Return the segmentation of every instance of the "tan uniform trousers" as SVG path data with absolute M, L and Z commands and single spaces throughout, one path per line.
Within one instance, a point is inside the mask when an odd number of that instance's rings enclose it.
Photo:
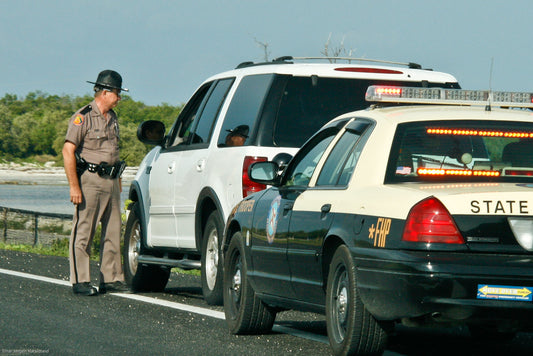
M 120 244 L 121 226 L 120 201 L 120 190 L 119 179 L 102 178 L 96 173 L 85 171 L 80 178 L 80 184 L 83 195 L 83 202 L 77 206 L 74 214 L 72 234 L 71 235 L 69 252 L 70 256 L 70 280 L 72 284 L 76 283 L 91 282 L 90 271 L 90 256 L 93 239 L 99 222 L 101 222 L 100 267 L 101 276 L 104 280 L 99 282 L 111 283 L 124 280 L 121 258 Z

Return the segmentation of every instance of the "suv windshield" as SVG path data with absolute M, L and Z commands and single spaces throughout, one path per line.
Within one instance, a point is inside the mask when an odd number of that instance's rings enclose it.
M 525 122 L 479 121 L 432 121 L 403 124 L 398 126 L 387 167 L 386 183 L 434 181 L 486 181 L 509 182 L 533 182 L 533 123 Z

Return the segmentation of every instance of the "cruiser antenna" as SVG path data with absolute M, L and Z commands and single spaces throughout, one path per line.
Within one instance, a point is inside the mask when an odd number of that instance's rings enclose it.
M 493 65 L 494 59 L 492 56 L 491 61 L 489 77 L 489 84 L 488 103 L 486 107 L 485 106 L 485 111 L 491 111 L 491 103 L 493 98 L 492 87 L 492 83 Z

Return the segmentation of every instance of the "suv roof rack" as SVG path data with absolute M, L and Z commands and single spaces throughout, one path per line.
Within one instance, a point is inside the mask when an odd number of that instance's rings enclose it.
M 351 61 L 370 62 L 378 63 L 399 65 L 406 66 L 413 69 L 422 69 L 422 66 L 419 64 L 411 62 L 402 62 L 382 60 L 365 58 L 351 57 L 333 57 L 329 56 L 319 57 L 299 57 L 286 56 L 275 59 L 274 61 L 297 60 L 327 60 L 331 62 L 333 61 L 341 60 L 351 62 Z
M 292 63 L 288 61 L 297 60 L 327 60 L 332 63 L 336 63 L 336 61 L 348 61 L 349 64 L 353 61 L 364 62 L 370 62 L 377 63 L 398 65 L 405 66 L 411 69 L 422 69 L 422 66 L 420 64 L 411 62 L 400 62 L 383 60 L 363 58 L 351 57 L 333 57 L 329 56 L 317 57 L 303 57 L 284 56 L 273 59 L 271 62 L 266 62 L 256 63 L 249 61 L 240 63 L 236 68 L 242 68 L 252 66 L 273 64 Z

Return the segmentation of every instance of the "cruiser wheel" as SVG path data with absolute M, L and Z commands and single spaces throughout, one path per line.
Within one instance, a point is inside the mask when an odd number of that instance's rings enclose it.
M 335 355 L 366 354 L 364 355 L 382 354 L 386 346 L 387 334 L 383 328 L 365 308 L 357 292 L 355 268 L 350 251 L 344 244 L 337 248 L 331 263 L 327 282 L 326 305 L 326 319 L 329 341 Z
M 247 266 L 244 251 L 244 247 L 241 232 L 236 232 L 232 238 L 226 256 L 224 270 L 224 304 L 225 318 L 231 333 L 236 334 L 258 334 L 267 332 L 271 330 L 275 319 L 276 313 L 265 305 L 255 294 L 247 278 Z

